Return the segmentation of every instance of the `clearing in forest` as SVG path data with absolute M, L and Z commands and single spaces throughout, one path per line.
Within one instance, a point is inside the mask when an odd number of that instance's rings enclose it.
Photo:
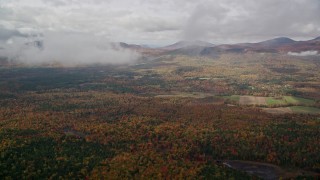
M 250 96 L 240 96 L 239 103 L 241 105 L 267 105 L 266 101 L 266 97 L 262 97 Z
M 320 114 L 320 109 L 315 107 L 298 106 L 297 106 L 294 106 L 290 107 L 291 110 L 296 113 L 300 113 L 315 114 Z

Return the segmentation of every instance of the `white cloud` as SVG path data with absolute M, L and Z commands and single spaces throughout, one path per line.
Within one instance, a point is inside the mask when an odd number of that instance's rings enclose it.
M 288 52 L 288 55 L 297 56 L 313 56 L 318 55 L 318 51 L 303 51 L 301 52 Z
M 139 57 L 139 53 L 119 47 L 100 37 L 94 36 L 87 34 L 77 33 L 68 34 L 70 33 L 52 33 L 48 32 L 42 37 L 35 37 L 32 42 L 29 39 L 18 37 L 11 38 L 1 51 L 3 55 L 20 62 L 31 65 L 36 65 L 58 63 L 66 66 L 70 66 L 94 64 L 119 64 L 132 63 Z M 37 41 L 36 40 L 43 42 L 43 47 L 37 47 L 32 43 Z
M 42 31 L 73 32 L 78 32 L 103 35 L 114 41 L 124 41 L 134 43 L 159 43 L 172 42 L 181 39 L 199 39 L 211 41 L 212 43 L 221 42 L 255 40 L 263 40 L 277 36 L 287 36 L 292 38 L 301 37 L 309 38 L 319 36 L 320 32 L 320 0 L 246 0 L 200 0 L 196 1 L 192 0 L 90 0 L 83 1 L 67 0 L 2 0 L 0 3 L 0 23 L 7 28 L 17 29 L 22 28 L 36 29 Z

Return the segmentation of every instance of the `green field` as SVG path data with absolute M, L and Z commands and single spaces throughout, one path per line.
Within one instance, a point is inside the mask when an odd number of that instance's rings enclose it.
M 270 105 L 291 105 L 289 104 L 298 105 L 307 105 L 305 106 L 314 105 L 315 103 L 315 101 L 310 99 L 301 98 L 290 96 L 285 96 L 281 98 L 268 97 L 267 100 L 267 104 Z
M 272 97 L 268 97 L 266 101 L 267 103 L 267 105 L 283 105 L 287 104 L 285 100 L 283 98 L 279 99 L 274 98 Z
M 293 106 L 289 108 L 295 113 L 303 113 L 314 114 L 318 114 L 320 113 L 320 109 L 318 108 L 313 107 L 297 106 Z
M 284 96 L 285 101 L 289 104 L 298 104 L 309 105 L 313 105 L 315 102 L 316 101 L 308 99 L 302 98 L 301 98 L 290 96 Z
M 228 99 L 234 101 L 239 102 L 240 98 L 240 95 L 233 95 L 229 96 L 223 96 L 223 98 Z

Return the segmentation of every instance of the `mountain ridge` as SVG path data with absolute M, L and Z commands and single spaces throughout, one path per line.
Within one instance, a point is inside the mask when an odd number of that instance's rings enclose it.
M 211 47 L 215 46 L 215 45 L 209 42 L 197 40 L 195 41 L 188 41 L 182 40 L 184 41 L 179 41 L 173 44 L 162 47 L 161 48 L 161 49 L 172 50 L 183 48 L 185 48 L 189 46 L 194 46 L 207 47 Z

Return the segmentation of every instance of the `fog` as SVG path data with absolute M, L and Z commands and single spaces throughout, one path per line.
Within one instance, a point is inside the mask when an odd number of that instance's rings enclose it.
M 17 36 L 12 37 L 2 44 L 3 49 L 0 49 L 1 55 L 7 57 L 11 60 L 17 61 L 17 62 L 30 65 L 59 64 L 65 66 L 73 66 L 95 64 L 121 64 L 132 63 L 140 57 L 139 53 L 120 47 L 117 43 L 113 43 L 106 39 L 101 37 L 83 33 L 67 33 L 47 32 L 42 35 L 36 36 L 27 37 L 29 38 Z
M 318 51 L 303 51 L 301 52 L 288 52 L 288 55 L 297 56 L 311 56 L 318 55 Z

